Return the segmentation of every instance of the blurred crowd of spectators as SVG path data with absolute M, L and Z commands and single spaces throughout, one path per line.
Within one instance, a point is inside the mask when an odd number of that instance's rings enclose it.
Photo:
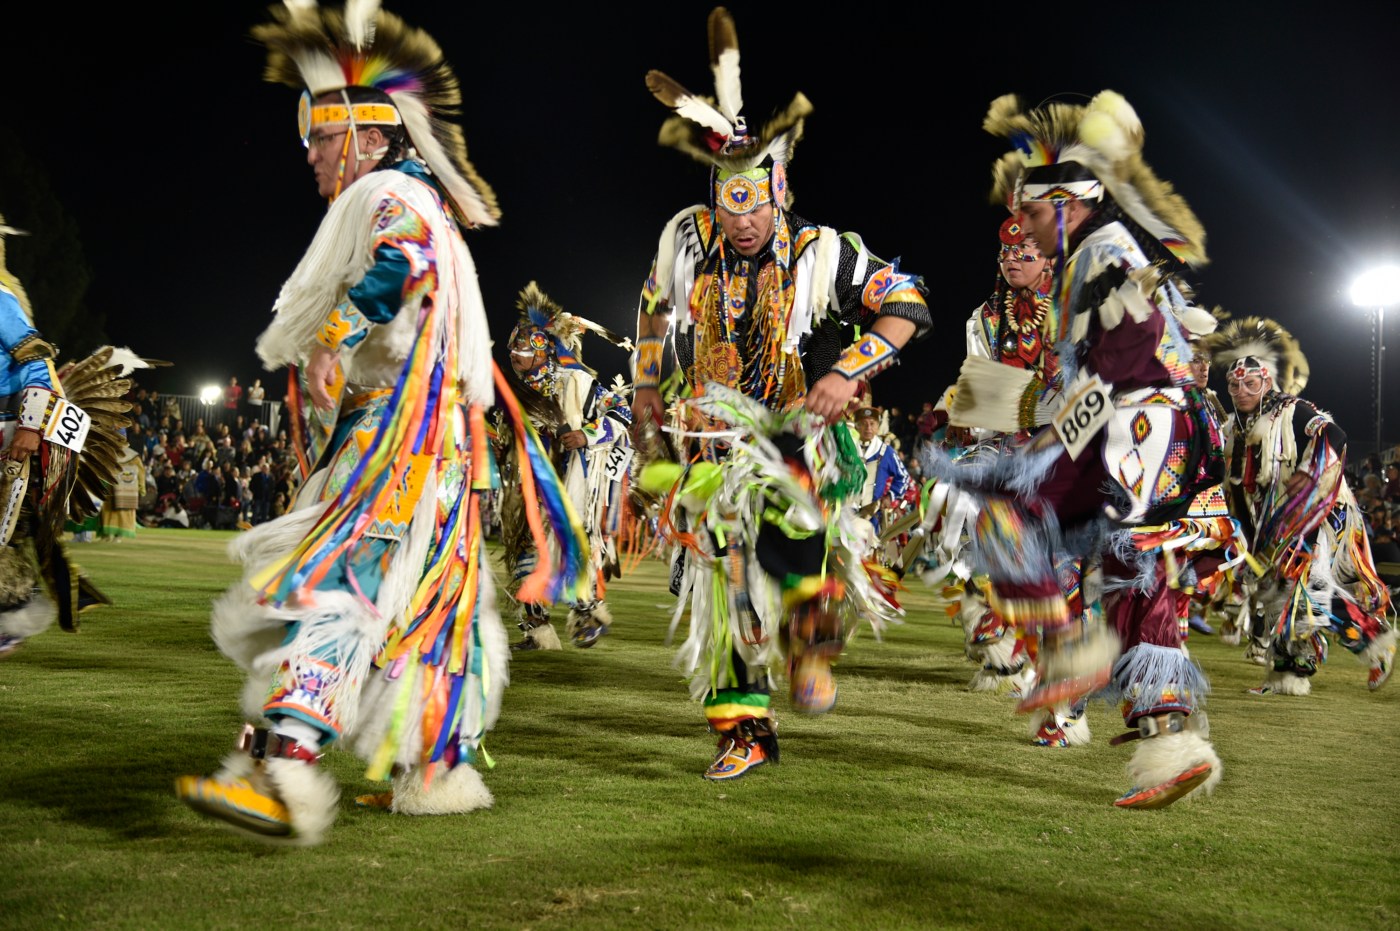
M 1383 575 L 1391 575 L 1382 564 L 1400 565 L 1400 542 L 1397 542 L 1396 532 L 1400 522 L 1400 461 L 1382 465 L 1379 455 L 1371 454 L 1354 469 L 1348 469 L 1347 478 L 1365 518 L 1366 528 L 1371 544 L 1373 557 Z
M 255 403 L 240 392 L 232 402 L 206 408 L 211 415 L 186 423 L 176 399 L 137 386 L 133 394 L 132 425 L 126 431 L 127 445 L 138 454 L 145 468 L 146 484 L 137 515 L 141 525 L 228 529 L 260 523 L 284 513 L 294 486 L 295 462 L 284 430 L 274 435 L 254 412 L 263 411 L 259 384 Z

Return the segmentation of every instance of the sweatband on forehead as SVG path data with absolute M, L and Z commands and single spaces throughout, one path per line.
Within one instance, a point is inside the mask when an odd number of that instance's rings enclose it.
M 1027 168 L 1020 185 L 1020 202 L 1049 202 L 1071 200 L 1100 200 L 1104 192 L 1103 183 L 1082 165 L 1076 162 L 1066 162 Z
M 302 140 L 306 141 L 313 129 L 321 126 L 344 124 L 353 122 L 357 125 L 401 125 L 402 119 L 396 107 L 389 103 L 357 103 L 347 107 L 344 103 L 314 104 L 310 92 L 304 92 L 298 105 L 298 127 Z

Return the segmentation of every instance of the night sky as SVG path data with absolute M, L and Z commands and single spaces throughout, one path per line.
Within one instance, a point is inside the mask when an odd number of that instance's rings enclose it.
M 964 350 L 963 323 L 995 283 L 996 229 L 1005 214 L 988 203 L 991 164 L 1006 144 L 980 130 L 988 103 L 1005 92 L 1030 100 L 1116 89 L 1134 105 L 1145 127 L 1144 159 L 1185 197 L 1205 225 L 1211 264 L 1188 276 L 1202 305 L 1274 317 L 1299 338 L 1313 370 L 1305 396 L 1333 412 L 1358 451 L 1371 449 L 1374 434 L 1373 315 L 1351 306 L 1347 292 L 1356 274 L 1381 260 L 1400 262 L 1400 130 L 1395 93 L 1400 4 L 981 4 L 972 9 L 853 3 L 847 15 L 798 17 L 792 4 L 732 4 L 741 44 L 746 116 L 757 125 L 800 89 L 815 106 L 790 168 L 797 214 L 862 235 L 872 251 L 930 280 L 935 330 L 874 384 L 877 404 L 917 407 L 953 382 Z M 172 393 L 195 393 L 203 383 L 262 378 L 277 398 L 286 375 L 262 372 L 252 349 L 282 282 L 302 254 L 323 212 L 295 129 L 296 90 L 262 82 L 263 52 L 246 35 L 267 16 L 263 2 L 98 9 L 8 47 L 6 108 L 19 107 L 10 138 L 46 166 L 54 192 L 76 221 L 93 278 L 87 301 L 104 312 L 109 340 L 176 364 L 141 382 Z M 502 226 L 468 234 L 500 349 L 513 322 L 515 294 L 532 279 L 570 311 L 631 333 L 638 290 L 666 219 L 705 196 L 705 168 L 655 141 L 667 111 L 644 89 L 644 73 L 657 67 L 698 93 L 711 91 L 705 24 L 711 2 L 577 7 L 563 16 L 537 4 L 448 4 L 417 1 L 386 6 L 437 37 L 464 86 L 464 127 L 472 160 L 501 199 Z M 1388 312 L 1387 396 L 1400 401 L 1400 313 Z M 584 358 L 609 380 L 626 365 L 624 352 L 591 337 Z M 1400 403 L 1389 404 L 1387 437 L 1400 440 Z M 144 38 L 175 32 L 179 45 Z

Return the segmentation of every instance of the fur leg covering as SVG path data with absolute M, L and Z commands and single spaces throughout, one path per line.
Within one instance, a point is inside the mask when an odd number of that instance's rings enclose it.
M 992 669 L 983 668 L 978 670 L 972 678 L 967 687 L 969 691 L 978 692 L 989 692 L 996 693 L 1009 692 L 1012 688 L 1012 677 L 1003 675 Z
M 1088 677 L 1111 670 L 1121 651 L 1121 644 L 1117 634 L 1102 623 L 1095 623 L 1086 629 L 1082 637 L 1076 640 L 1067 648 L 1047 649 L 1042 646 L 1038 677 L 1041 682 L 1050 682 L 1081 677 Z
M 215 782 L 230 783 L 240 780 L 247 780 L 283 805 L 290 816 L 291 834 L 285 837 L 274 837 L 240 828 L 236 820 L 220 819 L 241 833 L 274 843 L 298 846 L 311 846 L 321 843 L 337 816 L 339 792 L 333 777 L 316 766 L 296 759 L 269 759 L 260 764 L 243 751 L 236 751 L 225 758 L 219 771 L 210 779 Z
M 452 769 L 437 773 L 425 789 L 422 770 L 410 770 L 393 778 L 393 801 L 390 810 L 396 813 L 411 815 L 459 814 L 492 807 L 494 801 L 493 796 L 480 775 L 472 766 L 462 763 Z
M 1161 735 L 1141 740 L 1128 764 L 1127 769 L 1135 787 L 1146 789 L 1163 785 L 1203 764 L 1211 766 L 1209 776 L 1189 791 L 1166 802 L 1203 797 L 1212 793 L 1222 777 L 1223 766 L 1211 743 L 1197 729 L 1189 728 L 1178 733 Z M 1156 805 L 1126 806 L 1127 807 L 1161 807 Z
M 562 650 L 561 641 L 551 623 L 546 622 L 529 628 L 524 631 L 524 639 L 534 645 L 530 648 L 544 650 Z
M 1311 693 L 1311 677 L 1297 675 L 1288 671 L 1271 671 L 1266 677 L 1262 685 L 1250 691 L 1260 694 L 1278 694 L 1298 696 L 1305 696 Z
M 577 646 L 587 647 L 592 645 L 602 634 L 607 632 L 612 620 L 611 613 L 604 601 L 574 604 L 570 609 L 566 623 L 566 635 Z
M 1396 630 L 1388 630 L 1376 637 L 1369 646 L 1358 655 L 1369 666 L 1368 688 L 1375 690 L 1388 681 L 1393 670 L 1397 649 L 1397 637 Z
M 318 766 L 292 759 L 272 759 L 265 762 L 269 782 L 291 814 L 293 829 L 291 843 L 308 846 L 319 844 L 334 822 L 338 811 L 339 790 L 333 778 Z
M 1086 712 L 1081 710 L 1076 716 L 1066 705 L 1060 705 L 1052 709 L 1038 709 L 1030 714 L 1028 732 L 1033 744 L 1039 746 L 1062 748 L 1088 745 L 1092 738 Z
M 1061 703 L 1072 703 L 1108 685 L 1113 667 L 1121 652 L 1121 642 L 1117 634 L 1100 621 L 1088 623 L 1081 636 L 1067 643 L 1043 643 L 1037 660 L 1037 685 L 1018 702 L 1018 712 L 1027 713 L 1038 708 L 1055 706 Z
M 1009 634 L 996 641 L 967 647 L 967 653 L 970 659 L 974 651 L 980 654 L 983 667 L 974 676 L 969 685 L 970 691 L 991 691 L 1004 693 L 1012 689 L 1026 663 L 1025 654 L 1017 652 L 1017 642 L 1014 635 Z
M 41 633 L 53 624 L 58 615 L 54 602 L 43 593 L 36 593 L 30 600 L 9 610 L 0 612 L 0 635 L 22 639 Z

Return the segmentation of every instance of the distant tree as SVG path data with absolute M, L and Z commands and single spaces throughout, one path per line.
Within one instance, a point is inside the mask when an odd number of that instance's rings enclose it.
M 0 148 L 0 211 L 7 225 L 28 234 L 5 237 L 4 256 L 9 269 L 21 282 L 30 299 L 37 329 L 60 350 L 60 363 L 80 358 L 106 342 L 105 315 L 90 308 L 84 300 L 91 278 L 76 220 L 67 212 L 52 189 L 47 172 L 38 161 L 13 143 Z

